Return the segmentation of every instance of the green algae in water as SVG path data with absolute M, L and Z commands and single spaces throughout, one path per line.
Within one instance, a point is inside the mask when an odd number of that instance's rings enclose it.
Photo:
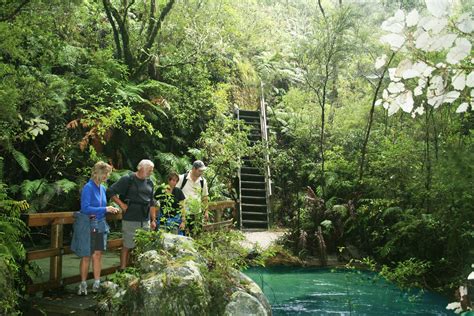
M 273 315 L 394 315 L 456 315 L 444 308 L 449 303 L 447 299 L 437 294 L 418 291 L 403 291 L 371 272 L 339 269 L 335 270 L 316 268 L 275 267 L 267 268 L 251 268 L 245 271 L 263 290 L 272 305 Z

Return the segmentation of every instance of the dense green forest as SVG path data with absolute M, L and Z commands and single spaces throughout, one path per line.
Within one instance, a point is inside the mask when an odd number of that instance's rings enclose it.
M 80 189 L 90 176 L 90 167 L 100 159 L 110 163 L 118 170 L 134 170 L 139 160 L 145 158 L 155 161 L 155 178 L 160 182 L 171 169 L 182 173 L 194 159 L 203 159 L 209 167 L 206 176 L 210 182 L 211 199 L 237 198 L 233 185 L 239 166 L 239 157 L 269 153 L 273 187 L 272 225 L 290 229 L 284 243 L 300 257 L 321 255 L 317 238 L 323 237 L 328 251 L 335 253 L 353 245 L 372 262 L 376 262 L 385 276 L 403 286 L 417 286 L 451 294 L 474 262 L 474 115 L 472 38 L 473 34 L 472 1 L 399 0 L 393 1 L 225 0 L 101 0 L 0 0 L 0 275 L 2 311 L 14 312 L 24 289 L 25 252 L 20 241 L 27 231 L 19 217 L 23 212 L 78 211 Z M 269 115 L 270 141 L 250 149 L 244 128 L 239 130 L 233 113 L 238 109 L 257 109 L 263 95 Z

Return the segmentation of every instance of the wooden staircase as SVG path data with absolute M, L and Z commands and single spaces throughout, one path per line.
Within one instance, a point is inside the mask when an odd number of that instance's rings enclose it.
M 240 198 L 239 209 L 239 226 L 241 230 L 267 230 L 269 227 L 270 201 L 271 190 L 269 169 L 263 171 L 252 165 L 252 161 L 247 157 L 242 157 L 242 166 L 239 172 L 239 194 Z M 249 136 L 250 146 L 259 141 L 267 142 L 267 136 L 266 115 L 260 111 L 239 110 L 237 116 L 240 121 L 252 127 Z

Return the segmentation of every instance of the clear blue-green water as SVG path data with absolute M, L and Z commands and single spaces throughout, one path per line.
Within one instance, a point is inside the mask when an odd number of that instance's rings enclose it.
M 394 285 L 379 277 L 375 273 L 356 270 L 283 267 L 271 267 L 267 268 L 251 268 L 245 271 L 263 290 L 272 305 L 273 315 L 454 315 L 444 307 L 449 303 L 447 299 L 434 293 L 415 291 L 403 291 Z

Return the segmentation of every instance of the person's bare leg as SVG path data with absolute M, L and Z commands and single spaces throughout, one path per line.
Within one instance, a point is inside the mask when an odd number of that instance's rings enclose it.
M 87 280 L 87 276 L 89 271 L 90 257 L 82 257 L 80 263 L 80 269 L 81 281 L 85 281 Z
M 129 248 L 127 248 L 123 246 L 121 250 L 120 264 L 120 268 L 123 269 L 125 269 L 126 268 L 128 264 Z
M 101 271 L 101 262 L 102 252 L 100 251 L 94 251 L 93 256 L 92 254 L 93 262 L 93 271 L 95 281 L 100 279 Z

